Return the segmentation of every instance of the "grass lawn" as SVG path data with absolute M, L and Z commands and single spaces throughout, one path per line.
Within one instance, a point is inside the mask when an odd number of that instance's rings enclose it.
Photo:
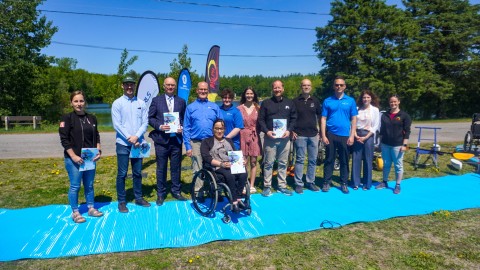
M 371 223 L 357 223 L 332 230 L 326 229 L 303 233 L 270 236 L 241 241 L 219 241 L 195 247 L 183 248 L 172 248 L 55 259 L 35 260 L 23 260 L 0 263 L 0 269 L 220 269 L 293 269 L 480 269 L 480 209 L 470 209 L 456 212 L 440 211 L 427 215 L 397 218 Z M 13 209 L 52 204 L 67 204 L 68 177 L 61 158 L 46 158 L 40 159 L 0 160 L 0 207 Z M 98 164 L 95 186 L 96 202 L 116 201 L 115 181 L 116 171 L 116 157 L 104 157 Z M 461 171 L 455 171 L 449 165 L 450 155 L 440 156 L 439 168 L 427 167 L 414 170 L 413 165 L 414 150 L 409 150 L 405 158 L 405 178 L 418 177 L 435 177 L 450 174 L 458 175 L 474 171 L 473 166 L 465 165 Z M 152 202 L 156 200 L 155 183 L 155 174 L 156 166 L 154 158 L 144 159 L 144 194 L 146 199 Z M 192 174 L 189 168 L 190 163 L 189 158 L 184 158 L 182 177 L 184 183 L 183 192 L 188 195 Z M 317 166 L 317 185 L 323 179 L 323 166 Z M 131 181 L 127 181 L 127 198 L 133 200 L 131 189 Z M 442 150 L 448 151 L 457 144 L 453 143 L 449 145 L 442 144 Z M 374 171 L 374 180 L 381 180 L 380 172 Z M 261 178 L 257 177 L 257 189 L 261 190 Z M 293 187 L 293 179 L 289 178 L 289 184 Z M 80 199 L 83 203 L 83 190 L 80 195 Z M 422 154 L 422 161 L 427 157 Z

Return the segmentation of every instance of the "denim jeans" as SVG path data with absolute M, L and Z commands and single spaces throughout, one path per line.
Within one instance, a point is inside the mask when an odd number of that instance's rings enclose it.
M 117 162 L 117 172 L 116 185 L 118 200 L 119 203 L 126 202 L 125 180 L 127 175 L 128 169 L 128 163 L 130 159 L 132 168 L 133 182 L 133 186 L 134 196 L 137 201 L 142 199 L 142 176 L 141 174 L 143 158 L 129 158 L 131 146 L 125 146 L 118 143 L 116 144 Z
M 404 152 L 400 151 L 402 147 L 403 146 L 390 146 L 382 143 L 381 145 L 382 157 L 384 163 L 383 172 L 383 181 L 388 181 L 388 178 L 390 171 L 392 163 L 394 164 L 395 170 L 396 175 L 404 173 L 403 172 L 403 160 Z
M 70 186 L 68 194 L 69 203 L 71 207 L 72 211 L 78 211 L 78 195 L 81 187 L 81 183 L 83 180 L 85 198 L 88 208 L 93 207 L 94 205 L 94 190 L 93 186 L 95 175 L 96 170 L 79 171 L 79 164 L 75 163 L 71 158 L 65 158 L 64 161 L 67 172 L 69 176 Z
M 318 136 L 310 137 L 306 137 L 298 136 L 294 142 L 295 154 L 296 156 L 294 174 L 295 172 L 295 184 L 298 186 L 302 186 L 304 185 L 302 180 L 303 176 L 304 163 L 305 159 L 306 152 L 308 156 L 308 162 L 306 176 L 306 183 L 314 183 L 315 177 L 316 166 L 316 162 L 318 154 L 318 146 L 319 140 Z

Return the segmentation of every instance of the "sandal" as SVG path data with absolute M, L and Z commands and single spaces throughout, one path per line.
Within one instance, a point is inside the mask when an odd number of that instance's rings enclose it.
M 99 217 L 103 216 L 103 213 L 92 207 L 93 208 L 89 208 L 88 213 L 89 216 L 95 217 Z
M 83 223 L 87 220 L 77 211 L 76 211 L 72 213 L 72 218 L 75 223 Z
M 256 193 L 256 188 L 254 187 L 250 187 L 250 193 Z

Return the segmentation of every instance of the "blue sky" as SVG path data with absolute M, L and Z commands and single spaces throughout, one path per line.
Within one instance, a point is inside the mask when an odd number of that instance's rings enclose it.
M 314 28 L 325 25 L 331 17 L 327 15 L 317 15 L 270 12 L 175 3 L 159 0 L 47 0 L 39 9 L 53 11 L 42 13 L 59 28 L 52 40 L 52 44 L 43 50 L 45 54 L 57 57 L 70 57 L 78 60 L 77 67 L 94 73 L 115 74 L 120 60 L 121 50 L 93 48 L 59 44 L 63 43 L 123 49 L 130 50 L 130 56 L 135 55 L 139 58 L 131 68 L 140 73 L 146 70 L 151 70 L 155 72 L 168 73 L 170 69 L 169 65 L 181 50 L 184 44 L 188 45 L 189 55 L 192 60 L 192 69 L 201 74 L 205 73 L 206 55 L 212 45 L 220 45 L 220 75 L 254 75 L 277 76 L 295 73 L 307 74 L 319 72 L 321 64 L 313 48 L 316 38 Z M 249 7 L 261 9 L 273 9 L 328 14 L 330 10 L 330 1 L 318 0 L 256 0 L 252 1 L 218 0 L 214 1 L 174 0 L 174 1 L 204 3 L 231 6 Z M 249 24 L 312 29 L 306 30 L 198 23 L 166 20 L 121 18 L 108 16 L 93 16 L 58 13 L 58 11 L 69 12 L 183 20 L 225 22 L 237 24 Z M 302 57 L 235 57 L 226 55 L 289 56 L 302 54 Z M 401 5 L 401 0 L 387 0 L 387 4 Z M 172 52 L 175 54 L 165 54 L 156 52 Z M 133 50 L 154 51 L 152 52 L 138 52 Z

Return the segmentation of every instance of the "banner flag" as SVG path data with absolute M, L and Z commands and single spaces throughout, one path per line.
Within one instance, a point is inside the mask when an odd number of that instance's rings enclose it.
M 207 60 L 205 76 L 205 80 L 208 85 L 209 91 L 208 100 L 214 102 L 219 90 L 219 80 L 220 76 L 219 69 L 219 62 L 220 48 L 218 45 L 214 45 L 210 49 Z
M 188 105 L 188 100 L 191 88 L 191 79 L 190 74 L 188 68 L 183 68 L 185 69 L 182 69 L 177 80 L 177 84 L 178 88 L 177 92 L 179 97 L 185 100 L 185 101 Z
M 157 96 L 159 92 L 159 88 L 158 79 L 155 73 L 151 71 L 148 70 L 143 73 L 140 78 L 138 82 L 136 91 L 138 99 L 142 100 L 146 103 L 147 109 L 149 108 L 153 98 Z

